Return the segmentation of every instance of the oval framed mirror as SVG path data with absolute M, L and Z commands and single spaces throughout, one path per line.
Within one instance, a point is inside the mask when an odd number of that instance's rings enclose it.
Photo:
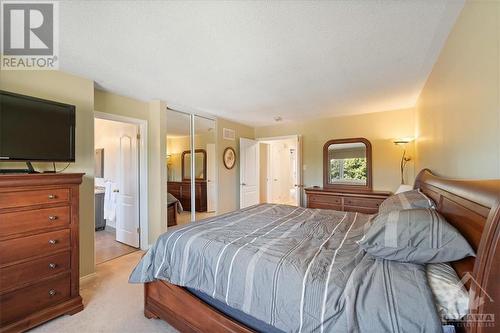
M 323 148 L 323 187 L 326 189 L 337 189 L 359 191 L 371 191 L 372 187 L 372 151 L 371 144 L 366 138 L 349 138 L 347 139 L 336 139 L 327 141 Z

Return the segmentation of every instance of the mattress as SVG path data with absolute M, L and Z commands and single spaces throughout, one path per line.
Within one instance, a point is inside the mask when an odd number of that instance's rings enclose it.
M 215 299 L 211 297 L 206 294 L 191 288 L 187 288 L 187 290 L 200 299 L 211 306 L 227 316 L 233 319 L 258 332 L 273 333 L 284 333 L 280 330 L 241 311 L 237 309 L 233 308 L 221 301 Z

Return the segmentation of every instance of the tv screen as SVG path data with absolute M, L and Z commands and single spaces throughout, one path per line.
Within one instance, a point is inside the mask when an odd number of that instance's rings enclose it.
M 75 106 L 26 96 L 0 90 L 0 161 L 38 161 L 61 162 L 75 162 Z

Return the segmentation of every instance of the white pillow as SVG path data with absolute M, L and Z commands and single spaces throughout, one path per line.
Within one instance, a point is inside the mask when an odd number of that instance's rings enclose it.
M 427 278 L 431 289 L 435 298 L 436 307 L 442 320 L 458 320 L 464 317 L 468 312 L 469 308 L 468 304 L 469 300 L 469 295 L 452 266 L 447 263 L 434 263 L 432 264 L 427 264 L 426 267 Z

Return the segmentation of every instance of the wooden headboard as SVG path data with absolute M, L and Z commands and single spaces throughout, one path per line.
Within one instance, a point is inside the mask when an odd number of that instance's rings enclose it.
M 414 187 L 419 189 L 436 203 L 438 212 L 465 237 L 476 252 L 476 258 L 468 258 L 455 262 L 453 266 L 461 278 L 466 277 L 470 296 L 470 315 L 465 325 L 467 332 L 475 333 L 500 332 L 500 180 L 455 180 L 438 177 L 432 174 L 430 170 L 424 169 L 417 175 Z M 488 319 L 490 315 L 494 315 L 493 322 L 476 321 L 481 316 L 486 316 L 481 319 Z M 478 306 L 478 300 L 482 298 L 484 302 Z

